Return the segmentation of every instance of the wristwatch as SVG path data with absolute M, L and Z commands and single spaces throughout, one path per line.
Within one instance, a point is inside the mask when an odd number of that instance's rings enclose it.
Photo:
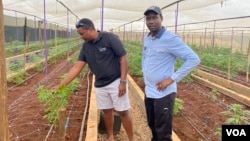
M 126 84 L 127 82 L 127 80 L 120 80 L 120 84 Z

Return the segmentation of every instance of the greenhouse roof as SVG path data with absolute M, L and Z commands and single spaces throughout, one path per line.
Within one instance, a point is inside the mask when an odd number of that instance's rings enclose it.
M 163 24 L 167 26 L 175 25 L 176 20 L 175 19 L 178 8 L 178 24 L 184 24 L 197 22 L 212 21 L 218 19 L 241 17 L 246 17 L 250 16 L 250 7 L 249 0 L 3 0 L 4 14 L 20 18 L 25 17 L 33 20 L 35 16 L 43 20 L 46 14 L 47 22 L 53 22 L 64 25 L 68 25 L 73 28 L 76 22 L 80 18 L 89 18 L 94 21 L 97 28 L 103 27 L 104 30 L 110 30 L 136 20 L 133 25 L 133 29 L 143 29 L 143 20 L 138 20 L 143 18 L 143 14 L 146 8 L 152 5 L 157 5 L 162 8 L 163 17 L 164 19 Z M 239 25 L 244 26 L 249 26 L 249 20 L 245 21 L 233 20 L 229 22 L 223 22 L 223 26 L 235 26 Z M 103 25 L 101 18 L 103 14 Z M 44 6 L 46 11 L 44 13 Z

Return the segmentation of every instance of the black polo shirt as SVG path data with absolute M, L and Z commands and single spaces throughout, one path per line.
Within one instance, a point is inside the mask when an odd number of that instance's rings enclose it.
M 121 76 L 120 65 L 119 57 L 126 55 L 126 52 L 124 47 L 122 43 L 119 39 L 118 36 L 112 33 L 106 32 L 99 32 L 98 30 L 99 34 L 98 38 L 95 42 L 91 41 L 83 43 L 78 60 L 87 62 L 91 71 L 95 74 L 95 86 L 97 87 L 101 87 L 105 86 L 109 84 Z

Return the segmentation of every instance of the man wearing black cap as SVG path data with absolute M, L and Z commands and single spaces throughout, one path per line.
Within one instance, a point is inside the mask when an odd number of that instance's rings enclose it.
M 122 43 L 116 35 L 112 33 L 108 32 L 102 32 L 96 30 L 93 23 L 90 19 L 84 18 L 79 21 L 76 25 L 77 31 L 78 33 L 85 42 L 84 42 L 79 55 L 78 60 L 74 66 L 70 71 L 65 79 L 60 83 L 59 88 L 65 85 L 67 85 L 79 74 L 86 64 L 88 64 L 89 68 L 95 75 L 95 88 L 96 100 L 97 108 L 102 110 L 104 113 L 104 121 L 107 133 L 107 141 L 114 141 L 113 128 L 114 121 L 114 117 L 113 110 L 117 112 L 121 118 L 124 128 L 128 136 L 128 141 L 134 141 L 133 136 L 133 132 L 132 119 L 129 111 L 130 105 L 128 94 L 128 87 L 126 78 L 127 76 L 128 67 L 126 53 Z
M 176 35 L 168 31 L 162 25 L 163 18 L 161 10 L 158 6 L 150 6 L 144 13 L 146 20 L 146 24 L 150 32 L 144 37 L 143 46 L 142 69 L 145 86 L 145 104 L 148 124 L 152 132 L 152 137 L 151 141 L 172 141 L 172 132 L 173 110 L 177 89 L 177 85 L 176 83 L 183 79 L 187 75 L 201 62 L 197 54 L 188 46 Z M 174 65 L 177 58 L 183 59 L 183 65 L 175 71 Z

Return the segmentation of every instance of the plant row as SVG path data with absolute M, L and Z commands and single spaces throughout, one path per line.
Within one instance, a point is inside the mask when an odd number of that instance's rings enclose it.
M 34 42 L 27 44 L 22 43 L 24 42 L 16 41 L 12 41 L 14 42 L 5 45 L 6 56 L 7 58 L 10 57 L 26 53 L 43 49 L 44 47 L 44 42 L 40 41 Z M 48 48 L 55 47 L 56 43 L 57 45 L 61 45 L 67 43 L 67 39 L 63 38 L 56 38 L 58 39 L 53 39 L 46 41 L 46 45 Z M 69 38 L 69 42 L 75 41 L 75 38 L 71 38 L 70 40 Z
M 30 55 L 29 56 L 27 61 L 27 58 L 23 59 L 23 58 L 18 60 L 18 59 L 12 61 L 8 64 L 7 65 L 8 70 L 10 70 L 13 75 L 9 76 L 7 76 L 7 82 L 13 83 L 16 84 L 21 84 L 25 81 L 25 77 L 29 75 L 26 71 L 25 68 L 26 65 L 24 64 L 28 63 L 35 71 L 40 72 L 43 70 L 43 67 L 45 63 L 44 61 L 45 54 L 44 56 L 43 51 L 41 51 L 41 52 Z M 55 64 L 57 60 L 65 57 L 70 53 L 74 51 L 77 46 L 72 42 L 68 45 L 61 45 L 55 48 L 52 48 L 48 50 L 48 63 L 51 64 Z

